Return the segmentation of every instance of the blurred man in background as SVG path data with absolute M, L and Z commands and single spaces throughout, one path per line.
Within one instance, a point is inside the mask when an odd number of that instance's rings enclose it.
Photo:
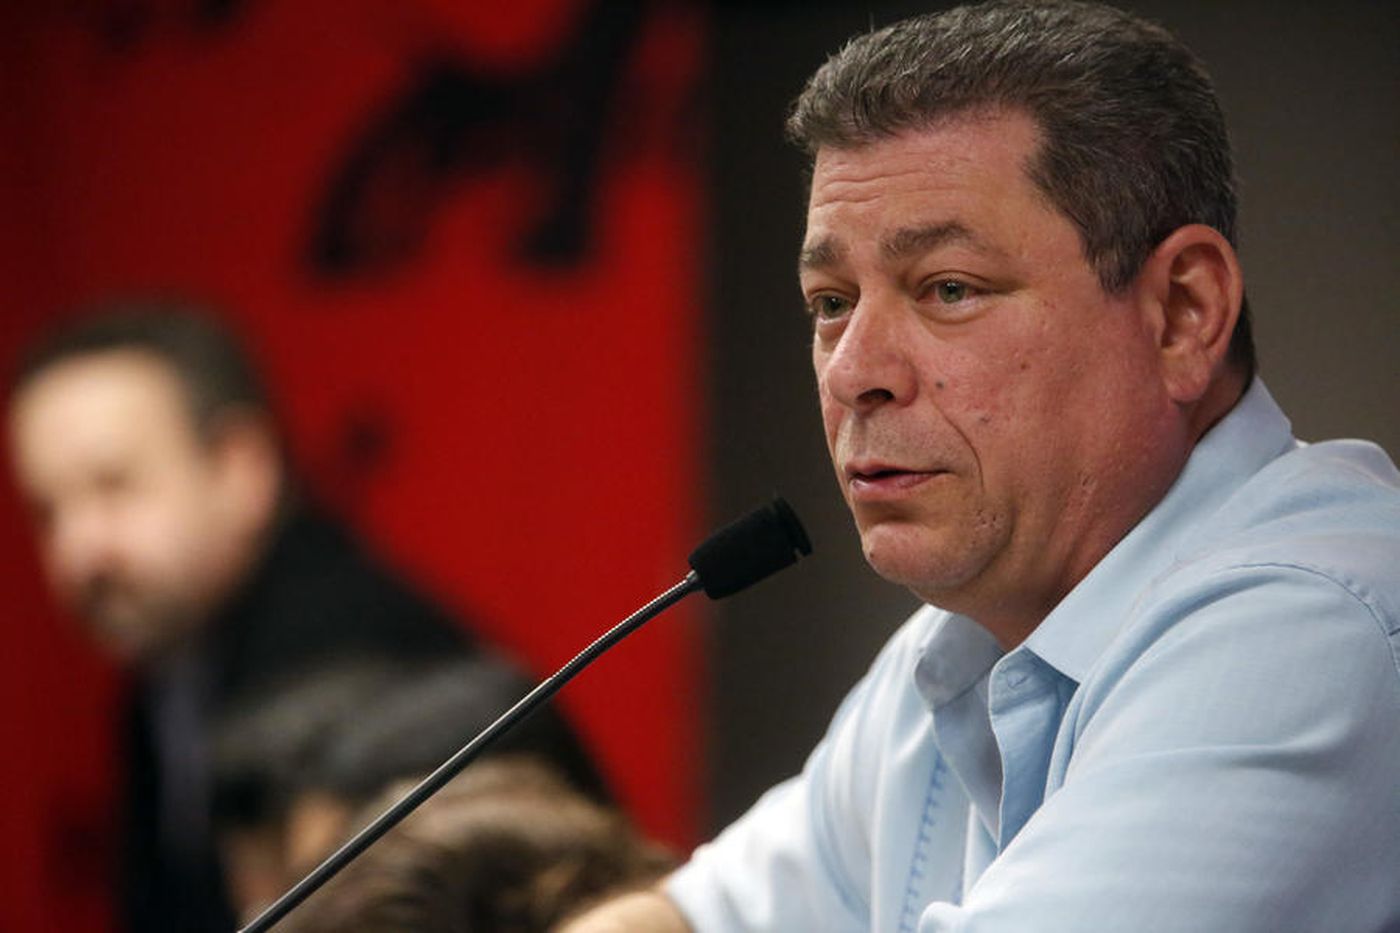
M 206 310 L 157 301 L 134 301 L 99 308 L 49 337 L 25 356 L 9 393 L 9 430 L 15 477 L 33 512 L 43 566 L 56 598 L 85 624 L 96 641 L 134 673 L 126 711 L 125 914 L 131 930 L 229 930 L 233 922 L 210 833 L 209 728 L 227 709 L 254 701 L 268 685 L 336 658 L 364 655 L 410 659 L 472 654 L 478 651 L 461 625 L 394 575 L 310 503 L 292 474 L 268 393 L 236 341 Z

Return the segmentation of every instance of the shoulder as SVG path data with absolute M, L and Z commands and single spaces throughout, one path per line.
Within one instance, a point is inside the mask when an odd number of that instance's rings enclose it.
M 1400 625 L 1400 495 L 1400 474 L 1384 452 L 1372 444 L 1356 441 L 1336 441 L 1301 447 L 1274 460 L 1231 497 L 1209 523 L 1211 531 L 1179 560 L 1153 589 L 1158 596 L 1195 592 L 1196 597 L 1248 588 L 1268 606 L 1271 586 L 1289 590 L 1304 587 L 1329 596 L 1339 609 L 1370 617 L 1384 634 L 1393 636 Z
M 1378 708 L 1400 718 L 1400 548 L 1400 476 L 1380 448 L 1358 442 L 1333 442 L 1303 447 L 1277 458 L 1237 491 L 1199 530 L 1199 535 L 1168 568 L 1141 591 L 1122 629 L 1084 684 L 1088 709 L 1130 687 L 1180 691 L 1177 702 L 1189 702 L 1187 694 L 1243 710 L 1251 703 L 1297 707 L 1298 723 L 1308 720 L 1307 704 L 1326 704 L 1368 716 Z
M 265 678 L 333 660 L 368 655 L 408 659 L 455 655 L 473 649 L 467 631 L 450 613 L 385 566 L 342 527 L 318 516 L 299 516 L 280 529 L 257 570 L 219 619 L 213 651 L 229 692 L 237 692 Z
M 376 553 L 347 528 L 324 517 L 315 515 L 302 517 L 287 528 L 271 549 L 260 580 L 265 594 L 264 611 L 282 626 L 305 625 L 309 627 L 332 625 L 341 637 L 389 637 L 412 640 L 417 634 L 455 627 L 446 611 Z

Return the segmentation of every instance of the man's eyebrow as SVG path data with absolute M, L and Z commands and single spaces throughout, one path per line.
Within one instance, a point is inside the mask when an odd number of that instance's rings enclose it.
M 880 250 L 886 260 L 903 259 L 951 243 L 958 243 L 984 253 L 996 252 L 961 222 L 950 221 L 897 230 L 881 241 Z M 836 238 L 827 237 L 803 248 L 799 254 L 798 267 L 799 273 L 805 270 L 828 268 L 839 263 L 847 250 Z
M 982 252 L 992 251 L 968 228 L 957 220 L 917 227 L 903 228 L 886 237 L 880 245 L 882 255 L 887 259 L 902 259 L 951 243 L 958 243 Z
M 804 246 L 799 254 L 798 263 L 799 272 L 809 269 L 828 268 L 838 263 L 845 253 L 844 248 L 832 238 L 828 237 L 818 241 L 810 246 Z

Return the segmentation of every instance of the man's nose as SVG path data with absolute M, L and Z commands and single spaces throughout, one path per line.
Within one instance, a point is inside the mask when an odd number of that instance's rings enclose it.
M 917 339 L 917 322 L 911 321 L 898 295 L 874 293 L 862 296 L 834 347 L 821 366 L 819 376 L 829 394 L 842 405 L 854 411 L 868 411 L 887 404 L 907 404 L 917 391 L 917 373 L 911 358 L 912 341 Z

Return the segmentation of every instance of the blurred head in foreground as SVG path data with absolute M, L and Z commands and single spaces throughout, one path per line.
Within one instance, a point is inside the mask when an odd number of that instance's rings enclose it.
M 338 734 L 368 704 L 367 698 L 383 696 L 406 681 L 404 666 L 391 660 L 364 658 L 328 666 L 274 687 L 265 702 L 254 702 L 234 708 L 216 727 L 213 751 L 213 822 L 229 896 L 241 915 L 252 913 L 280 895 L 292 882 L 286 856 L 288 813 Z
M 422 779 L 496 719 L 529 690 L 530 683 L 517 672 L 491 659 L 475 657 L 430 665 L 371 657 L 338 661 L 289 680 L 231 712 L 217 728 L 214 755 L 214 819 L 231 897 L 242 915 L 255 914 L 327 856 L 353 833 L 357 815 L 395 783 Z M 557 775 L 551 781 L 598 803 L 607 803 L 607 791 L 559 717 L 534 714 L 503 735 L 487 755 L 535 763 L 521 772 Z
M 674 865 L 671 856 L 639 837 L 618 812 L 583 795 L 536 762 L 509 756 L 475 764 L 368 850 L 283 922 L 287 933 L 542 933 L 603 895 L 654 882 Z M 409 788 L 403 784 L 365 808 L 361 821 L 371 820 Z

